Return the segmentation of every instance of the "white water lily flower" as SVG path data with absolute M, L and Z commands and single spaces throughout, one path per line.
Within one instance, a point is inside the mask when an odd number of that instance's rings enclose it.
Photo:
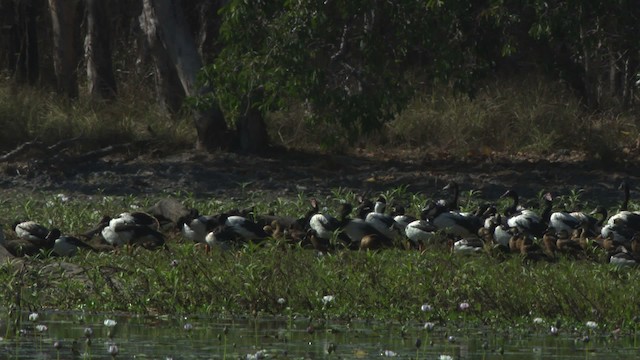
M 70 200 L 70 197 L 62 193 L 58 193 L 60 194 L 56 194 L 56 198 L 60 201 L 62 202 L 66 202 Z
M 398 356 L 396 352 L 389 350 L 384 350 L 381 355 L 387 357 L 396 357 Z
M 324 295 L 322 299 L 323 304 L 325 305 L 334 301 L 335 297 L 332 295 Z
M 36 321 L 39 319 L 39 314 L 35 312 L 31 313 L 30 313 L 28 317 L 29 321 L 35 322 Z
M 119 352 L 118 346 L 115 344 L 110 344 L 108 348 L 108 352 L 111 356 L 115 357 Z
M 284 305 L 286 303 L 286 299 L 281 297 L 282 298 L 278 298 L 277 301 L 277 303 L 280 305 Z
M 469 308 L 470 306 L 471 305 L 467 302 L 463 302 L 459 304 L 459 309 L 464 311 L 465 310 Z
M 596 322 L 592 321 L 587 321 L 586 324 L 587 327 L 591 329 L 595 329 L 599 326 L 598 325 Z
M 432 306 L 428 304 L 423 304 L 421 307 L 421 311 L 426 312 L 430 311 L 429 312 L 433 310 Z
M 453 357 L 449 355 L 440 355 L 439 358 L 439 360 L 453 360 Z
M 425 322 L 423 328 L 428 331 L 432 331 L 435 327 L 435 323 L 431 322 Z
M 35 328 L 38 332 L 44 332 L 48 330 L 48 327 L 46 325 L 40 324 L 38 325 L 36 325 Z
M 537 317 L 533 319 L 533 323 L 536 324 L 542 324 L 544 322 L 542 318 L 538 317 Z
M 550 329 L 550 334 L 553 335 L 558 335 L 558 328 L 554 326 L 551 326 Z
M 105 321 L 104 319 L 104 325 L 108 327 L 113 327 L 117 325 L 117 322 L 114 320 L 110 319 L 106 319 Z

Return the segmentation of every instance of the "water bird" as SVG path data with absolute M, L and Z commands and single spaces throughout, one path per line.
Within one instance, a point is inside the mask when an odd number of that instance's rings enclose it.
M 127 213 L 121 213 L 118 217 L 109 219 L 109 221 L 102 224 L 103 226 L 100 232 L 104 240 L 109 244 L 115 247 L 126 245 L 139 245 L 148 249 L 155 249 L 161 247 L 166 247 L 165 242 L 164 235 L 158 231 L 159 227 L 158 221 L 150 215 L 141 212 Z M 103 218 L 104 221 L 109 218 Z
M 532 235 L 536 237 L 541 237 L 548 226 L 548 224 L 552 209 L 552 203 L 553 199 L 550 193 L 545 193 L 542 198 L 544 205 L 541 215 L 536 214 L 534 211 L 527 209 L 522 209 L 518 212 L 513 213 L 514 208 L 518 208 L 518 194 L 513 190 L 509 190 L 500 197 L 508 197 L 512 199 L 512 205 L 508 212 L 513 214 L 507 218 L 507 225 L 511 228 L 517 228 L 521 231 Z
M 96 249 L 90 245 L 73 236 L 65 235 L 59 233 L 53 235 L 59 235 L 54 239 L 53 252 L 55 255 L 69 257 L 76 255 L 80 249 L 85 249 L 91 251 L 96 251 Z
M 46 227 L 34 221 L 16 221 L 13 226 L 16 236 L 20 239 L 34 242 L 35 243 L 43 242 L 49 233 L 49 229 Z
M 181 231 L 182 235 L 187 239 L 197 244 L 206 244 L 205 239 L 208 233 L 212 231 L 218 224 L 217 217 L 209 215 L 200 215 L 197 210 L 193 209 L 190 217 L 184 220 Z
M 395 226 L 402 232 L 404 232 L 407 225 L 417 219 L 416 217 L 406 214 L 405 206 L 398 204 L 393 204 L 392 207 L 392 211 L 391 215 L 395 222 Z
M 34 256 L 43 252 L 49 251 L 53 248 L 55 240 L 59 236 L 60 232 L 58 229 L 54 228 L 49 231 L 43 238 L 39 238 L 32 236 L 24 236 L 16 239 L 8 240 L 6 238 L 3 245 L 11 254 L 17 257 L 28 256 Z

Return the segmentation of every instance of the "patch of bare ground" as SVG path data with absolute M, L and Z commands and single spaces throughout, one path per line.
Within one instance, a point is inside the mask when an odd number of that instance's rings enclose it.
M 623 177 L 633 184 L 640 184 L 640 157 L 637 149 L 629 149 L 615 160 L 591 158 L 583 153 L 566 150 L 555 151 L 545 156 L 532 156 L 526 153 L 511 154 L 481 151 L 456 156 L 444 151 L 417 149 L 400 149 L 356 150 L 349 154 L 331 154 L 275 149 L 259 156 L 230 153 L 202 153 L 187 149 L 173 153 L 153 147 L 123 147 L 108 151 L 59 157 L 27 152 L 21 156 L 3 160 L 0 164 L 0 187 L 7 197 L 13 191 L 59 191 L 79 195 L 105 194 L 149 196 L 180 192 L 188 192 L 200 197 L 234 198 L 240 196 L 244 190 L 252 191 L 259 190 L 273 196 L 293 196 L 302 193 L 316 196 L 329 194 L 331 189 L 340 187 L 360 191 L 379 192 L 406 185 L 409 191 L 435 196 L 447 182 L 453 180 L 459 182 L 461 190 L 479 190 L 485 199 L 495 199 L 508 188 L 515 188 L 526 198 L 534 197 L 542 190 L 562 195 L 577 189 L 584 189 L 583 200 L 614 206 L 621 196 L 616 188 Z

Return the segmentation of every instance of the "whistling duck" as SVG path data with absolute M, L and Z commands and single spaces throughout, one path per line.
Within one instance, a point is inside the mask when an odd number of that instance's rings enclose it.
M 557 236 L 556 245 L 557 251 L 566 255 L 571 256 L 577 256 L 583 252 L 582 246 L 571 238 L 569 232 L 565 229 L 561 229 L 563 230 L 557 231 L 556 238 Z
M 539 216 L 533 210 L 524 209 L 517 213 L 507 219 L 507 225 L 512 228 L 517 228 L 521 231 L 532 235 L 536 237 L 541 237 L 546 229 L 552 209 L 552 199 L 551 194 L 547 193 L 543 195 L 544 206 L 542 214 Z M 512 190 L 508 190 L 502 197 L 511 197 L 513 201 L 512 209 L 518 202 L 518 196 L 516 192 Z
M 611 252 L 618 248 L 618 247 L 623 246 L 623 242 L 620 242 L 615 239 L 615 235 L 612 231 L 605 236 L 600 235 L 594 239 L 593 245 L 601 248 L 608 252 Z
M 379 249 L 391 247 L 392 245 L 389 238 L 382 236 L 378 234 L 370 234 L 366 235 L 361 239 L 359 247 L 360 250 L 379 250 Z
M 551 257 L 555 257 L 557 250 L 557 237 L 555 229 L 552 227 L 548 227 L 545 231 L 543 235 L 542 240 L 543 249 L 546 254 Z

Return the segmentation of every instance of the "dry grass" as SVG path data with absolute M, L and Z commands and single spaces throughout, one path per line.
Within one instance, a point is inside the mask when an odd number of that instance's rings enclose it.
M 301 124 L 305 111 L 300 107 L 293 107 L 288 111 L 272 115 L 270 124 L 274 141 L 289 147 L 308 147 L 310 143 L 329 149 L 334 146 L 341 150 L 354 146 L 435 148 L 456 155 L 489 151 L 506 152 L 527 152 L 533 155 L 543 156 L 561 149 L 584 151 L 595 157 L 609 158 L 624 147 L 634 146 L 640 136 L 637 114 L 631 113 L 622 114 L 609 112 L 589 113 L 580 104 L 577 98 L 560 83 L 554 83 L 537 75 L 490 81 L 480 88 L 474 99 L 461 95 L 457 95 L 447 88 L 438 88 L 432 91 L 419 94 L 405 110 L 401 113 L 380 132 L 350 142 L 339 129 L 320 124 Z
M 3 82 L 0 86 L 0 126 L 4 129 L 0 134 L 0 150 L 7 151 L 29 140 L 38 139 L 50 144 L 60 140 L 82 136 L 85 149 L 138 140 L 146 139 L 169 143 L 173 146 L 188 146 L 194 142 L 195 130 L 185 115 L 173 118 L 165 113 L 156 105 L 151 96 L 147 95 L 148 91 L 129 91 L 124 93 L 114 102 L 103 102 L 91 101 L 88 97 L 82 96 L 77 100 L 68 100 L 48 90 L 24 87 L 18 88 Z
M 586 112 L 577 99 L 563 84 L 546 80 L 540 76 L 530 75 L 490 81 L 480 88 L 473 100 L 443 87 L 418 94 L 404 111 L 377 133 L 350 140 L 343 129 L 335 125 L 309 122 L 306 106 L 297 103 L 285 110 L 267 115 L 270 138 L 275 145 L 314 151 L 348 152 L 356 148 L 415 148 L 434 149 L 454 155 L 493 152 L 524 152 L 539 156 L 544 156 L 562 149 L 583 151 L 594 157 L 604 159 L 617 159 L 621 149 L 635 147 L 640 137 L 637 113 Z M 133 78 L 121 85 L 119 98 L 110 104 L 92 101 L 86 96 L 71 102 L 47 90 L 30 88 L 16 88 L 9 83 L 0 83 L 0 151 L 5 152 L 28 140 L 39 139 L 49 143 L 82 135 L 88 148 L 145 139 L 155 139 L 171 148 L 191 148 L 195 135 L 195 130 L 187 114 L 171 117 L 155 104 L 154 95 L 148 83 Z

